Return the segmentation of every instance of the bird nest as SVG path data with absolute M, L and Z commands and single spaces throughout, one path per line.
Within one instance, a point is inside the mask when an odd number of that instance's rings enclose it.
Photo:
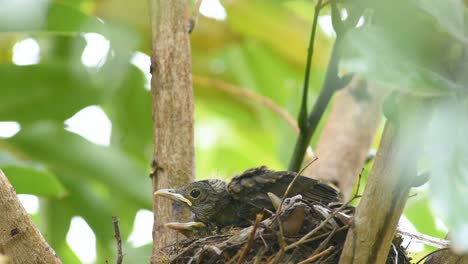
M 336 205 L 310 204 L 299 195 L 294 197 L 286 199 L 278 212 L 269 212 L 270 216 L 262 221 L 263 216 L 258 216 L 254 224 L 244 228 L 232 228 L 224 230 L 217 230 L 215 234 L 204 237 L 184 239 L 161 250 L 167 258 L 167 263 L 248 263 L 316 263 L 327 264 L 338 263 L 344 244 L 353 211 L 352 207 L 345 205 Z M 401 244 L 401 239 L 395 238 L 392 244 L 386 263 L 391 264 L 396 263 L 401 264 L 410 263 L 405 251 Z

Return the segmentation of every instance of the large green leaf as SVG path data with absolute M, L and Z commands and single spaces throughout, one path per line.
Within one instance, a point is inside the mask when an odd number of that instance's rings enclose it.
M 151 208 L 151 183 L 144 165 L 137 162 L 117 149 L 95 145 L 75 134 L 65 131 L 62 125 L 55 124 L 50 122 L 41 122 L 25 128 L 19 133 L 7 141 L 14 145 L 27 155 L 30 159 L 41 161 L 49 167 L 53 169 L 66 169 L 70 172 L 77 178 L 86 178 L 95 180 L 111 188 L 114 193 L 128 198 L 143 207 L 147 208 Z
M 420 49 L 431 48 L 426 46 L 418 46 L 408 47 L 400 44 L 392 39 L 392 35 L 387 34 L 386 28 L 375 26 L 356 29 L 348 33 L 345 42 L 344 59 L 343 66 L 348 70 L 362 74 L 371 79 L 383 83 L 392 88 L 402 90 L 423 96 L 436 96 L 452 94 L 463 88 L 445 76 L 441 73 L 429 68 L 431 66 L 420 60 Z
M 437 0 L 414 0 L 417 6 L 435 18 L 437 22 L 443 29 L 463 42 L 468 43 L 468 21 L 464 21 L 468 19 L 467 14 L 467 9 L 464 4 L 462 0 L 447 0 L 443 1 Z
M 138 158 L 144 162 L 148 162 L 151 158 L 153 141 L 152 134 L 151 99 L 151 95 L 149 91 L 145 89 L 144 85 L 146 81 L 142 72 L 132 65 L 124 74 L 122 81 L 114 91 L 107 99 L 104 103 L 104 109 L 112 122 L 113 130 L 111 141 L 112 146 L 115 146 Z
M 67 67 L 70 65 L 58 64 L 42 64 L 27 66 L 20 66 L 4 64 L 0 64 L 1 93 L 0 100 L 0 120 L 24 122 L 30 122 L 42 119 L 50 119 L 62 121 L 70 117 L 79 110 L 90 104 L 98 104 L 100 96 L 100 91 L 83 66 Z
M 42 166 L 18 160 L 6 153 L 0 153 L 0 167 L 6 175 L 18 194 L 31 194 L 46 197 L 61 197 L 65 195 L 66 191 L 62 184 L 59 182 L 54 174 Z
M 468 135 L 468 108 L 465 102 L 459 99 L 450 99 L 441 103 L 436 106 L 435 113 L 429 132 L 430 141 L 429 146 L 432 169 L 431 187 L 433 204 L 438 213 L 443 217 L 451 229 L 450 235 L 454 249 L 460 252 L 464 252 L 468 251 L 468 209 L 468 199 L 465 198 L 468 191 L 468 140 L 466 135 Z
M 103 23 L 96 17 L 87 15 L 75 8 L 71 6 L 50 1 L 44 0 L 28 0 L 26 1 L 2 1 L 0 4 L 0 32 L 22 32 L 26 33 L 41 32 L 47 32 L 63 34 L 70 34 L 84 32 L 88 32 L 105 33 L 106 31 Z

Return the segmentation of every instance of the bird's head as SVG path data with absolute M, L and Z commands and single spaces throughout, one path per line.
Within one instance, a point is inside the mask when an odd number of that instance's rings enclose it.
M 172 199 L 172 200 L 189 207 L 191 211 L 195 216 L 197 220 L 204 222 L 210 222 L 219 209 L 223 210 L 219 206 L 219 202 L 228 197 L 227 188 L 226 190 L 227 184 L 221 180 L 211 179 L 209 180 L 197 181 L 177 189 L 161 189 L 155 192 L 155 195 Z

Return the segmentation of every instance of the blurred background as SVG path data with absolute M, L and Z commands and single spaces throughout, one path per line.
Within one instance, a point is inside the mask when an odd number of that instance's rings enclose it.
M 0 1 L 0 166 L 15 187 L 25 207 L 64 263 L 96 263 L 113 262 L 116 256 L 111 215 L 119 216 L 124 246 L 125 263 L 144 263 L 151 255 L 152 197 L 149 173 L 152 150 L 151 98 L 149 90 L 150 47 L 151 41 L 147 1 L 105 0 L 28 0 Z M 265 165 L 273 169 L 286 169 L 295 143 L 296 133 L 288 120 L 296 120 L 300 102 L 307 47 L 314 8 L 313 1 L 289 1 L 203 0 L 195 29 L 191 35 L 193 79 L 195 99 L 196 179 L 215 178 L 228 179 L 248 168 Z M 403 28 L 410 24 L 407 34 L 431 46 L 424 50 L 410 45 L 394 48 L 377 33 L 356 35 L 366 43 L 358 48 L 352 45 L 342 67 L 343 71 L 358 71 L 377 80 L 410 87 L 443 82 L 421 68 L 421 64 L 393 63 L 416 53 L 426 56 L 435 50 L 444 54 L 436 59 L 460 56 L 456 49 L 442 50 L 448 38 L 457 38 L 452 3 L 449 8 L 442 9 L 434 5 L 418 9 L 425 19 L 413 20 L 413 8 L 406 12 L 407 18 L 396 22 L 395 27 Z M 447 229 L 443 221 L 436 217 L 430 202 L 429 185 L 417 188 L 418 195 L 409 199 L 404 218 L 406 226 L 436 237 L 445 237 Z M 320 15 L 311 76 L 309 106 L 314 102 L 323 81 L 335 35 L 331 22 L 330 10 L 326 8 Z M 409 244 L 416 257 L 424 255 L 431 249 L 416 243 Z M 429 97 L 441 91 L 434 88 L 416 91 Z M 395 1 L 396 13 L 407 8 L 402 1 Z M 363 28 L 368 21 L 363 17 L 358 26 Z M 270 99 L 270 103 L 264 104 L 262 97 Z M 194 2 L 188 0 L 190 8 L 194 8 Z M 366 168 L 364 179 L 369 171 L 370 163 Z M 462 24 L 464 8 L 461 0 Z M 358 57 L 365 52 L 369 57 Z M 314 136 L 312 146 L 318 140 Z M 430 27 L 423 32 L 418 29 Z M 327 121 L 325 117 L 319 128 Z

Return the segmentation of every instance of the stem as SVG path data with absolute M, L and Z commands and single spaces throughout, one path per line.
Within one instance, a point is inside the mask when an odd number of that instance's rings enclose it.
M 298 120 L 298 124 L 301 131 L 307 128 L 307 118 L 308 106 L 307 108 L 308 91 L 312 58 L 314 50 L 314 46 L 317 26 L 318 22 L 318 17 L 320 12 L 322 0 L 319 0 L 316 5 L 315 10 L 314 16 L 309 43 L 307 57 L 306 67 L 305 69 L 303 90 L 302 99 Z
M 323 82 L 322 88 L 311 113 L 307 118 L 304 128 L 299 123 L 299 127 L 301 128 L 295 147 L 289 166 L 289 171 L 297 171 L 300 169 L 306 150 L 324 112 L 337 88 L 336 80 L 337 81 L 338 64 L 339 60 L 338 47 L 341 42 L 341 38 L 337 36 L 337 38 L 334 44 L 324 83 Z

